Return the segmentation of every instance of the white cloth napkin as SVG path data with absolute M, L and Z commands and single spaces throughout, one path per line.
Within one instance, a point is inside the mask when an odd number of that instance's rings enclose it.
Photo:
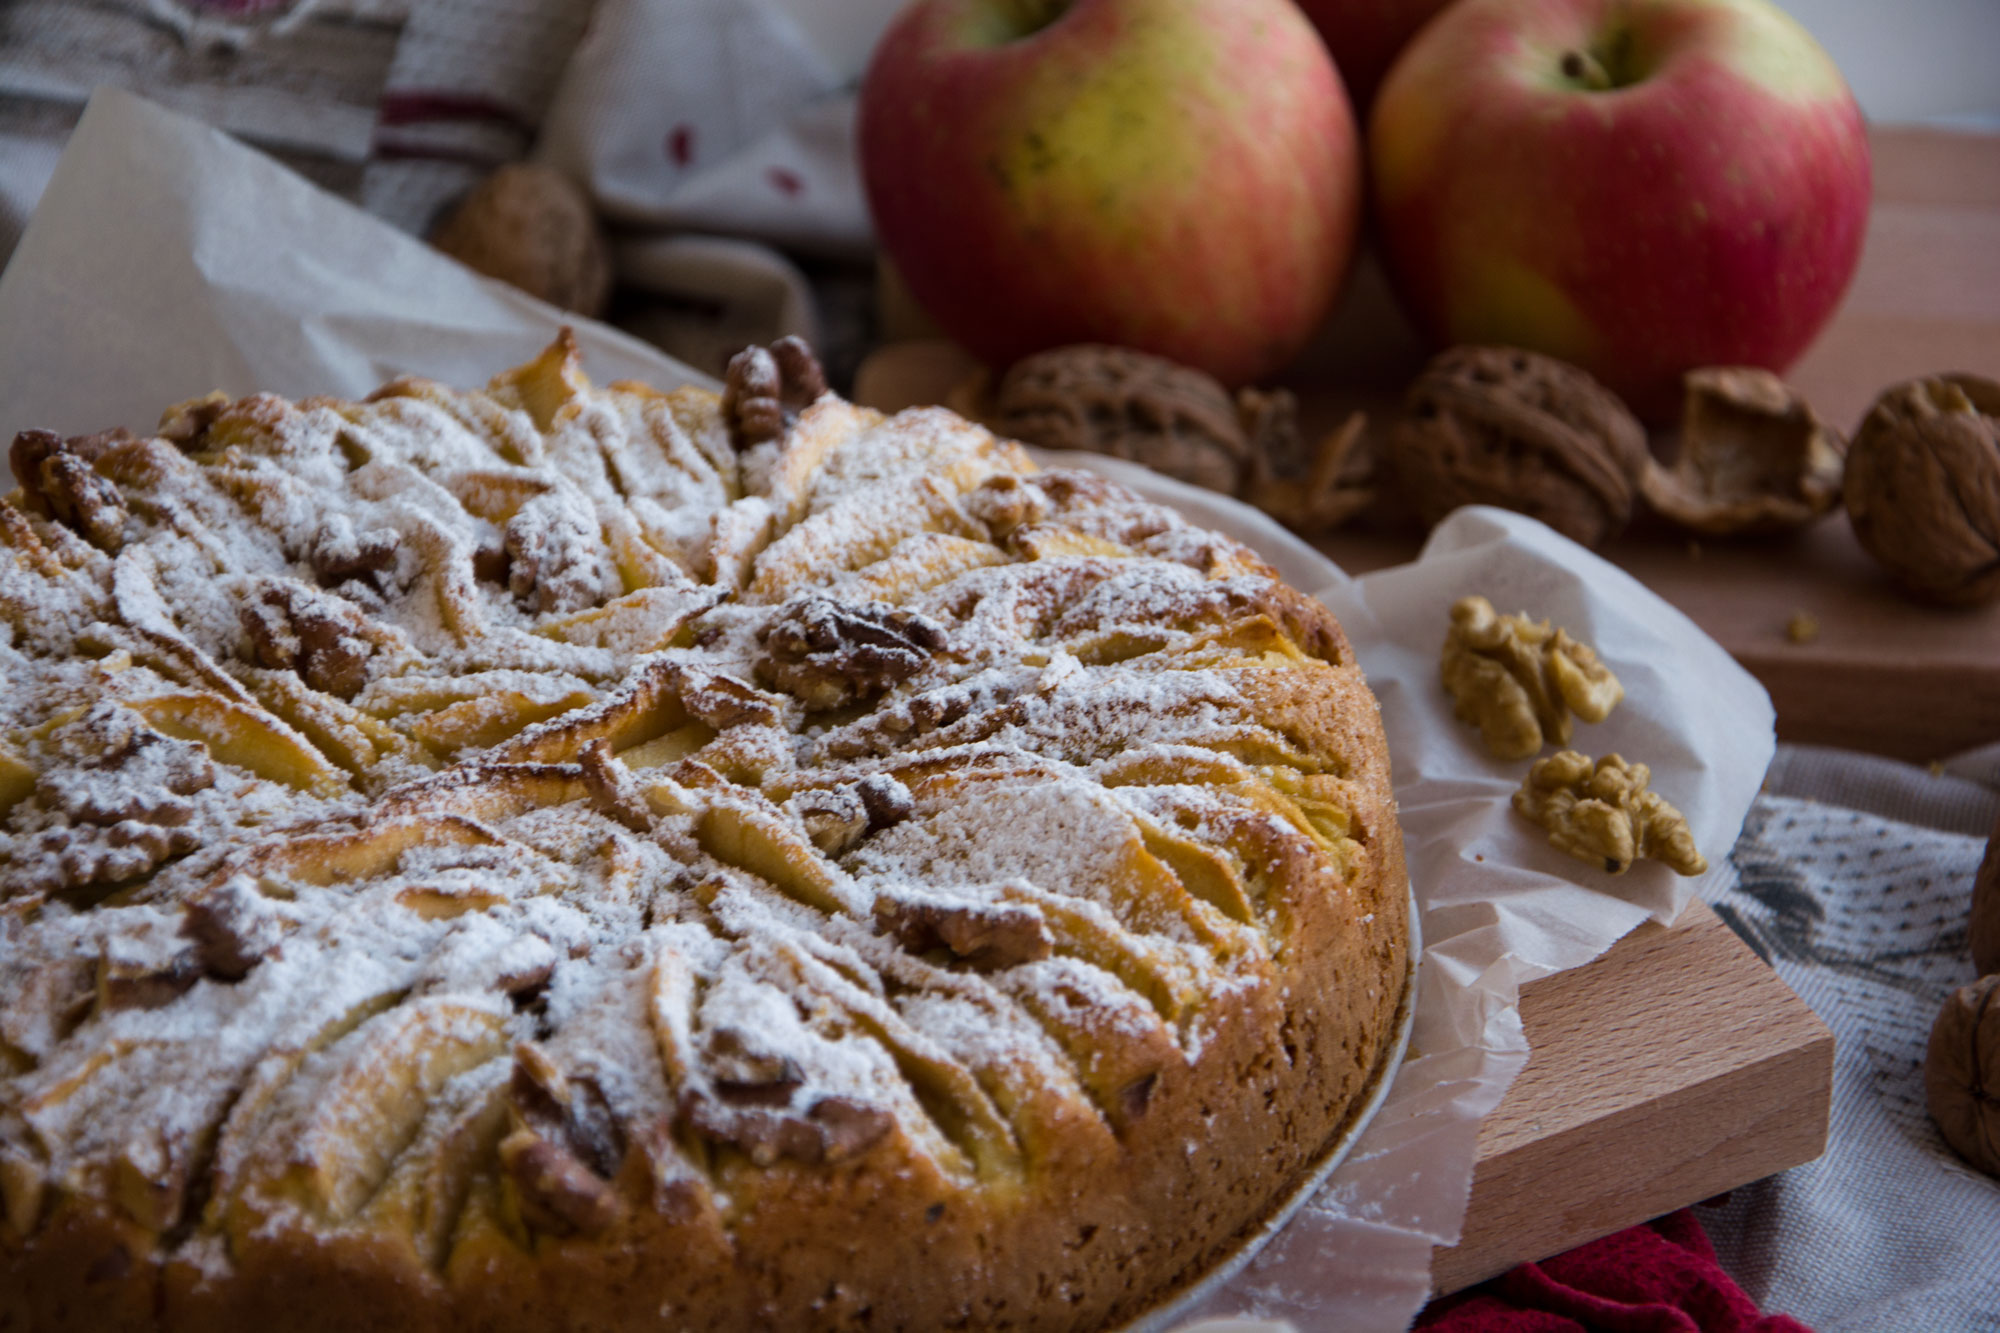
M 1734 876 L 1707 887 L 1707 899 L 1834 1031 L 1836 1046 L 1829 1147 L 1819 1160 L 1731 1192 L 1726 1205 L 1698 1210 L 1722 1263 L 1763 1309 L 1793 1314 L 1820 1333 L 2000 1329 L 2000 1181 L 1974 1171 L 1943 1142 L 1927 1112 L 1922 1069 L 1929 1032 L 1946 995 L 1975 978 L 1965 935 L 1968 892 L 2000 799 L 2000 790 L 1955 773 L 1991 775 L 1993 752 L 1963 756 L 1943 774 L 1838 750 L 1783 745 L 1732 857 Z
M 873 238 L 853 152 L 853 90 L 875 40 L 901 0 L 600 0 L 589 30 L 570 59 L 545 123 L 536 156 L 586 183 L 601 210 L 627 237 L 615 255 L 620 283 L 661 299 L 635 323 L 643 335 L 683 361 L 712 370 L 728 350 L 795 332 L 818 344 L 822 333 L 812 286 L 790 257 L 805 256 L 867 262 Z

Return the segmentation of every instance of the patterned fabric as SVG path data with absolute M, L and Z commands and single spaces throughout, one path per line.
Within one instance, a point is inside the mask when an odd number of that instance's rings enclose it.
M 2000 1328 L 2000 1182 L 1973 1170 L 1942 1141 L 1926 1112 L 1922 1065 L 1930 1028 L 1946 995 L 1974 978 L 1966 936 L 1969 891 L 1999 799 L 1992 787 L 1843 752 L 1785 746 L 1732 854 L 1737 881 L 1709 901 L 1830 1027 L 1837 1038 L 1829 1149 L 1819 1160 L 1732 1192 L 1724 1205 L 1701 1213 L 1723 1264 L 1764 1309 L 1787 1311 L 1824 1333 Z M 1984 765 L 1970 758 L 1953 768 L 1984 772 Z

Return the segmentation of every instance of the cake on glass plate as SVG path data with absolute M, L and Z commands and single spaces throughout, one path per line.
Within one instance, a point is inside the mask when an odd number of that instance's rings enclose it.
M 938 408 L 882 416 L 829 394 L 808 350 L 790 341 L 737 357 L 724 393 L 588 383 L 569 337 L 479 392 L 399 379 L 360 402 L 212 396 L 168 410 L 155 435 L 16 436 L 0 545 L 0 1329 L 1091 1329 L 1139 1315 L 1225 1258 L 1309 1175 L 1388 1061 L 1408 971 L 1407 881 L 1376 706 L 1335 619 L 1245 548 L 1085 472 L 1039 471 L 1019 448 Z

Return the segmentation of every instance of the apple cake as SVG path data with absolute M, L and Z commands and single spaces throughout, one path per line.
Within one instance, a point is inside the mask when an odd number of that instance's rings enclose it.
M 880 415 L 831 395 L 802 343 L 746 350 L 721 393 L 588 383 L 569 337 L 477 393 L 399 379 L 360 402 L 215 395 L 170 409 L 154 436 L 19 434 L 0 542 L 0 1329 L 1091 1329 L 1138 1315 L 1230 1254 L 1307 1177 L 1389 1058 L 1408 971 L 1407 881 L 1377 709 L 1336 621 L 1246 549 L 1087 473 L 1038 470 L 1017 447 L 939 409 Z

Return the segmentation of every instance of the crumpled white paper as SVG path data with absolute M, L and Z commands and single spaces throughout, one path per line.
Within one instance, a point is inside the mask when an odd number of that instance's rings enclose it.
M 1529 519 L 1491 509 L 1464 509 L 1439 526 L 1418 562 L 1353 580 L 1254 509 L 1113 460 L 1065 455 L 1055 463 L 1086 464 L 1249 544 L 1340 615 L 1381 703 L 1425 941 L 1412 1049 L 1384 1104 L 1326 1185 L 1239 1276 L 1176 1318 L 1248 1316 L 1374 1333 L 1404 1328 L 1426 1297 L 1431 1246 L 1456 1240 L 1471 1179 L 1478 1126 L 1527 1059 L 1516 1000 L 1521 982 L 1590 960 L 1644 919 L 1672 920 L 1697 887 L 1647 863 L 1615 880 L 1551 850 L 1507 805 L 1527 766 L 1489 759 L 1473 731 L 1454 722 L 1435 676 L 1448 605 L 1464 592 L 1484 592 L 1500 609 L 1550 617 L 1593 645 L 1624 681 L 1628 698 L 1603 725 L 1580 728 L 1575 744 L 1596 756 L 1614 750 L 1653 766 L 1654 786 L 1688 815 L 1701 848 L 1720 869 L 1773 753 L 1772 709 L 1761 687 L 1688 620 L 1620 571 Z M 117 92 L 94 98 L 0 286 L 0 423 L 70 432 L 150 426 L 163 406 L 215 389 L 357 396 L 401 372 L 475 385 L 536 352 L 564 322 L 572 322 L 595 378 L 643 378 L 663 387 L 703 378 L 621 333 L 582 322 L 475 275 L 223 136 Z

